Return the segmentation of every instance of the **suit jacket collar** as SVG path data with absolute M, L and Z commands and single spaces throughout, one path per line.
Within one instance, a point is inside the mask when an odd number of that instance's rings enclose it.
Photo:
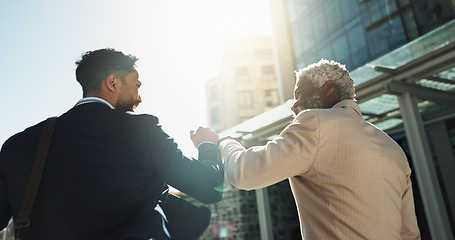
M 106 100 L 102 98 L 96 97 L 86 97 L 81 99 L 76 103 L 75 107 L 76 106 L 81 105 L 83 104 L 96 102 L 101 103 L 102 103 L 108 106 L 112 109 L 116 109 L 115 108 L 111 103 Z
M 359 105 L 355 102 L 352 100 L 342 100 L 333 106 L 332 108 L 342 108 L 349 107 L 351 108 L 357 113 L 361 116 L 362 116 Z
M 77 105 L 72 108 L 67 112 L 70 113 L 71 113 L 83 111 L 94 111 L 92 110 L 98 111 L 100 110 L 105 111 L 114 110 L 107 105 L 103 103 L 97 102 L 91 102 L 89 103 L 88 103 Z

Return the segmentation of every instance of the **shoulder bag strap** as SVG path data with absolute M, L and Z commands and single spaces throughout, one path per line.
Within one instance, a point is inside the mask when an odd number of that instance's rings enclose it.
M 57 117 L 52 117 L 47 119 L 44 125 L 41 135 L 30 176 L 24 198 L 21 209 L 17 218 L 14 223 L 16 228 L 24 228 L 29 226 L 30 222 L 30 216 L 36 197 L 41 179 L 46 161 L 47 156 L 50 144 L 52 138 Z

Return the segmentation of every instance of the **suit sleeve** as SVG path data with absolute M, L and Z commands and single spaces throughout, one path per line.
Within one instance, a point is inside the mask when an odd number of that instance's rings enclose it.
M 153 125 L 149 136 L 150 142 L 150 154 L 152 159 L 158 170 L 158 173 L 165 182 L 182 192 L 206 204 L 221 201 L 222 193 L 216 189 L 224 183 L 224 169 L 221 161 L 221 157 L 218 148 L 215 144 L 204 143 L 199 146 L 199 150 L 198 159 L 189 158 L 184 155 L 172 138 L 163 131 L 156 121 Z
M 8 198 L 7 189 L 4 173 L 5 156 L 4 152 L 5 154 L 4 148 L 0 153 L 0 230 L 4 229 L 8 225 L 10 218 L 11 220 L 12 213 L 9 202 Z
M 319 123 L 317 118 L 314 113 L 307 111 L 298 115 L 293 122 L 284 129 L 278 138 L 268 142 L 265 146 L 258 146 L 245 149 L 237 140 L 228 139 L 221 142 L 220 147 L 221 153 L 225 160 L 226 175 L 231 183 L 238 188 L 248 190 L 263 188 L 279 182 L 285 179 L 298 175 L 306 173 L 310 168 L 313 163 L 317 150 L 319 138 Z
M 412 186 L 410 177 L 410 173 L 407 178 L 407 184 L 406 189 L 403 195 L 403 198 L 401 211 L 402 223 L 400 236 L 401 234 L 402 239 L 420 239 L 420 232 L 417 223 L 415 213 L 414 201 L 413 196 Z

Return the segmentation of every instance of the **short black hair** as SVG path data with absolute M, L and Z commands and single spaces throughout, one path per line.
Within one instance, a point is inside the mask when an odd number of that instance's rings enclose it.
M 113 73 L 132 72 L 136 66 L 138 58 L 132 55 L 127 55 L 121 52 L 111 48 L 105 48 L 84 53 L 79 61 L 75 62 L 77 66 L 76 71 L 76 79 L 81 84 L 84 94 L 94 92 L 100 90 L 102 81 L 108 76 Z

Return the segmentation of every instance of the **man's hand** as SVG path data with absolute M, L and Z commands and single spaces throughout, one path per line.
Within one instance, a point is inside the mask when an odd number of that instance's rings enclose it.
M 216 145 L 217 145 L 219 138 L 218 134 L 210 129 L 211 128 L 207 128 L 199 127 L 195 133 L 192 129 L 190 132 L 190 138 L 192 141 L 195 147 L 198 148 L 199 144 L 204 141 L 208 141 L 213 143 Z

